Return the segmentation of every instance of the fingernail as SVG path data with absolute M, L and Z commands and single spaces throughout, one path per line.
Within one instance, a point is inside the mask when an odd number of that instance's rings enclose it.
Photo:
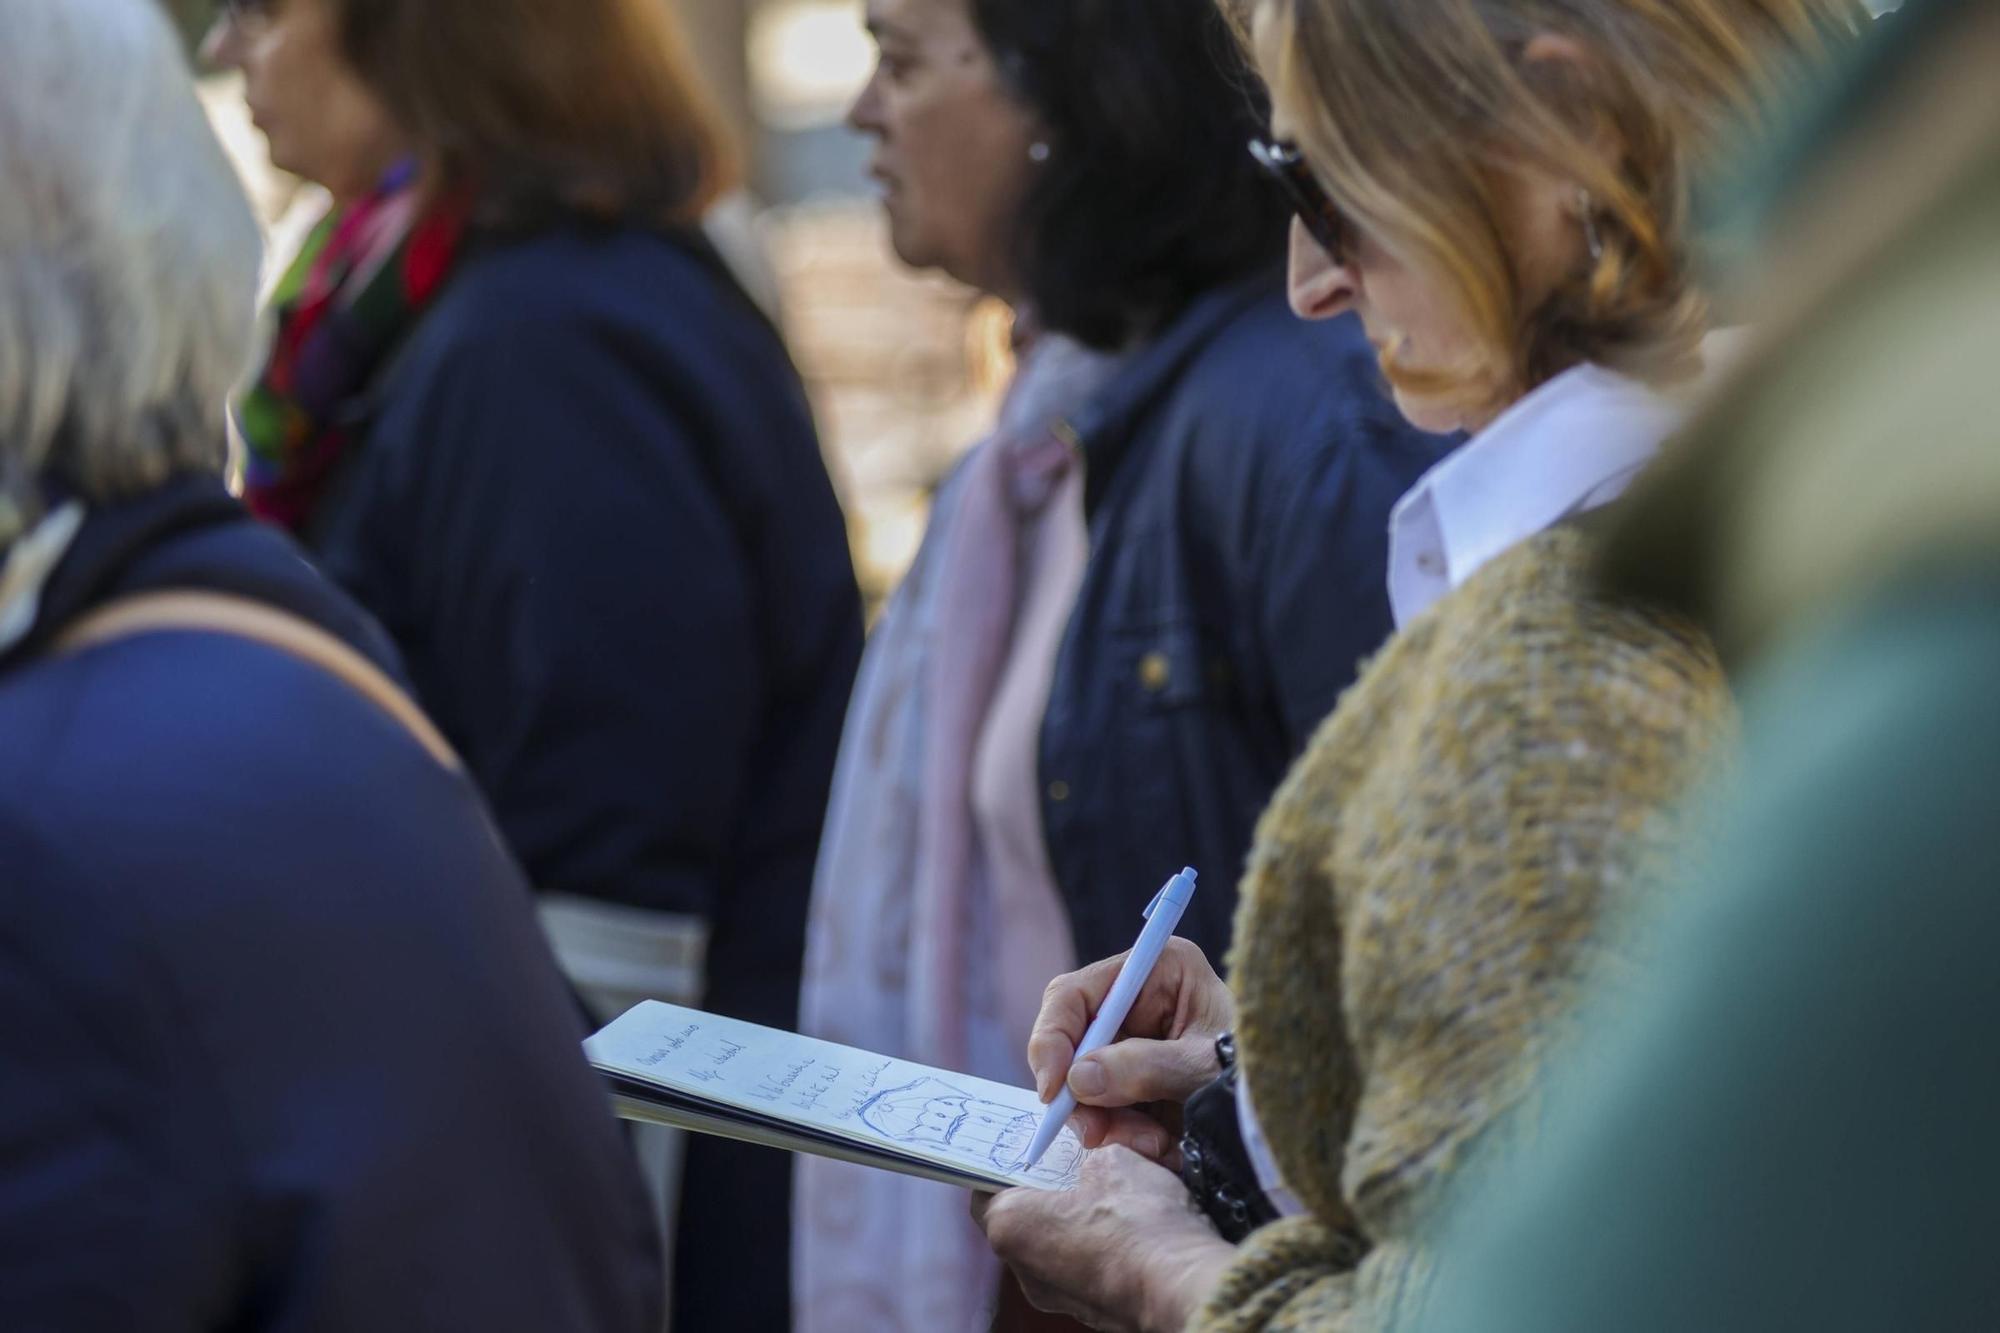
M 1137 1144 L 1139 1152 L 1144 1156 L 1156 1160 L 1161 1157 L 1165 1149 L 1165 1143 L 1163 1138 L 1157 1135 L 1148 1134 L 1140 1137 Z
M 1069 1075 L 1068 1082 L 1072 1092 L 1079 1096 L 1099 1096 L 1106 1090 L 1106 1076 L 1100 1065 L 1090 1060 L 1075 1064 Z

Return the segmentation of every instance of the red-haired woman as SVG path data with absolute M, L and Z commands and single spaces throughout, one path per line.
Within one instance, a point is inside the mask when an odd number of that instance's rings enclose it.
M 300 535 L 325 569 L 376 614 L 400 646 L 421 696 L 489 795 L 510 845 L 540 892 L 558 951 L 586 999 L 603 1012 L 652 994 L 787 1028 L 794 1023 L 806 896 L 842 717 L 861 641 L 861 614 L 840 514 L 799 383 L 779 339 L 702 240 L 697 221 L 730 173 L 718 134 L 660 0 L 246 0 L 233 6 L 228 46 L 277 164 L 324 183 L 340 203 L 277 289 L 278 336 L 262 375 L 237 405 L 251 507 Z M 702 1225 L 681 1228 L 682 1297 L 713 1287 L 727 1312 L 681 1302 L 683 1327 L 768 1327 L 784 1318 L 786 1159 L 709 1139 L 691 1146 L 685 1183 Z

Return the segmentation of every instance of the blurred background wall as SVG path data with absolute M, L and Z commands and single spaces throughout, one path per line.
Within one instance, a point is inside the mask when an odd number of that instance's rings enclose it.
M 724 247 L 745 246 L 770 279 L 767 291 L 814 401 L 822 438 L 847 509 L 858 570 L 872 602 L 887 594 L 915 551 L 933 488 L 963 448 L 983 433 L 1007 370 L 1005 310 L 938 275 L 914 275 L 895 263 L 865 170 L 869 144 L 842 123 L 846 108 L 872 68 L 873 48 L 862 26 L 862 0 L 659 0 L 676 10 L 709 91 L 737 136 L 747 174 L 744 196 L 727 204 L 717 226 Z M 325 205 L 317 193 L 274 171 L 241 106 L 239 83 L 227 74 L 198 69 L 204 100 L 267 225 L 274 263 L 282 263 Z M 195 49 L 218 0 L 164 0 Z

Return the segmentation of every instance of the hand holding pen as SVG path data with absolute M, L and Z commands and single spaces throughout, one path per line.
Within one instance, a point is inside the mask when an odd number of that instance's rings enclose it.
M 1178 1104 L 1219 1073 L 1213 1039 L 1234 1026 L 1234 999 L 1198 947 L 1183 939 L 1170 939 L 1124 1019 L 1121 1038 L 1078 1059 L 1077 1051 L 1129 956 L 1122 954 L 1059 977 L 1049 984 L 1029 1041 L 1028 1059 L 1042 1102 L 1051 1103 L 1066 1086 L 1078 1105 L 1072 1119 L 1086 1147 L 1117 1142 L 1155 1160 L 1166 1160 L 1178 1142 Z M 1150 1103 L 1165 1103 L 1165 1120 L 1143 1108 Z

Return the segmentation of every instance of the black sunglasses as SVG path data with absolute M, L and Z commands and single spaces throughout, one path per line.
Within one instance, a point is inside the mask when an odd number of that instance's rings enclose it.
M 1346 216 L 1328 196 L 1295 146 L 1289 142 L 1252 139 L 1247 146 L 1251 156 L 1282 189 L 1293 209 L 1310 234 L 1336 265 L 1345 266 L 1350 262 L 1354 230 Z

